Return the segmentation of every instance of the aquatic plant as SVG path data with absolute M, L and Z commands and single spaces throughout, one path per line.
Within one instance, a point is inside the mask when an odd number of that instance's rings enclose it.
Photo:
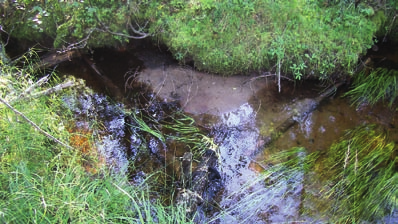
M 342 139 L 336 143 L 326 152 L 316 152 L 308 154 L 304 148 L 294 148 L 277 152 L 273 154 L 260 163 L 264 170 L 261 175 L 244 185 L 237 191 L 226 197 L 224 202 L 231 201 L 235 206 L 229 206 L 212 219 L 233 219 L 239 222 L 257 222 L 262 213 L 265 217 L 273 213 L 277 203 L 283 204 L 285 209 L 294 210 L 301 214 L 300 219 L 308 217 L 312 220 L 327 220 L 333 223 L 349 223 L 374 222 L 383 220 L 398 209 L 398 195 L 397 150 L 394 143 L 389 141 L 387 135 L 375 126 L 362 126 L 348 131 Z M 265 186 L 258 187 L 259 184 L 265 184 Z M 289 221 L 298 221 L 293 218 Z M 294 199 L 289 201 L 289 197 Z
M 325 190 L 326 199 L 332 200 L 333 204 L 331 208 L 332 216 L 335 221 L 347 223 L 357 223 L 363 221 L 370 221 L 381 220 L 392 212 L 398 208 L 398 176 L 396 163 L 397 161 L 397 150 L 394 143 L 388 140 L 387 135 L 382 132 L 374 126 L 361 126 L 351 130 L 349 130 L 341 140 L 330 148 L 324 161 L 324 166 L 329 173 L 324 176 L 330 177 L 330 184 Z
M 177 111 L 167 115 L 166 119 L 156 120 L 148 116 L 146 116 L 141 113 L 136 114 L 133 112 L 129 113 L 132 118 L 134 122 L 140 130 L 146 132 L 151 135 L 155 137 L 165 143 L 170 140 L 181 143 L 191 152 L 192 152 L 195 158 L 199 158 L 207 149 L 211 149 L 216 150 L 218 147 L 214 142 L 212 138 L 208 136 L 201 130 L 197 127 L 193 118 L 185 114 L 181 111 Z
M 166 131 L 170 133 L 167 135 L 169 139 L 183 143 L 187 145 L 193 154 L 195 158 L 201 157 L 206 150 L 211 149 L 217 152 L 218 146 L 214 142 L 213 138 L 208 136 L 201 130 L 195 125 L 195 120 L 191 117 L 185 114 L 180 112 L 176 112 L 173 116 L 171 122 L 164 122 L 163 127 Z
M 392 69 L 382 68 L 373 69 L 369 72 L 365 69 L 357 74 L 352 85 L 352 89 L 343 95 L 350 97 L 352 101 L 352 104 L 358 107 L 362 104 L 366 103 L 373 106 L 378 102 L 388 102 L 388 105 L 391 107 L 398 95 L 398 71 Z

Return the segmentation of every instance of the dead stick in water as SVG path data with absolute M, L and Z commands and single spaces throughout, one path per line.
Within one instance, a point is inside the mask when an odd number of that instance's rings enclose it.
M 251 154 L 251 158 L 257 157 L 260 153 L 264 151 L 264 149 L 270 145 L 278 139 L 291 127 L 299 120 L 316 109 L 322 101 L 333 94 L 343 83 L 341 82 L 328 89 L 319 96 L 314 99 L 304 99 L 307 101 L 302 101 L 306 104 L 300 108 L 301 109 L 288 118 L 281 124 L 268 136 L 260 136 L 257 142 L 261 142 L 257 146 L 255 151 Z

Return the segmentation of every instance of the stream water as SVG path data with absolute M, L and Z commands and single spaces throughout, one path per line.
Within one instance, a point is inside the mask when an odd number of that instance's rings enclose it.
M 349 99 L 341 97 L 341 89 L 319 106 L 314 112 L 309 114 L 280 137 L 277 141 L 254 158 L 250 157 L 260 143 L 259 137 L 267 135 L 294 111 L 301 100 L 318 96 L 326 87 L 327 83 L 308 82 L 300 83 L 282 82 L 282 90 L 279 94 L 275 81 L 271 78 L 260 78 L 256 79 L 256 75 L 225 77 L 196 71 L 188 66 L 182 66 L 175 62 L 169 54 L 152 49 L 131 49 L 127 51 L 119 52 L 103 49 L 99 49 L 94 52 L 93 58 L 106 76 L 120 89 L 116 92 L 102 79 L 97 77 L 84 62 L 75 61 L 63 66 L 61 70 L 63 74 L 72 74 L 86 80 L 87 84 L 100 93 L 106 93 L 121 99 L 119 104 L 109 105 L 102 94 L 93 95 L 77 102 L 69 102 L 72 108 L 81 108 L 86 105 L 92 116 L 105 120 L 106 134 L 102 135 L 102 143 L 98 146 L 120 171 L 128 173 L 129 165 L 128 159 L 137 159 L 136 167 L 140 167 L 140 172 L 130 173 L 132 181 L 139 181 L 152 172 L 178 157 L 182 157 L 183 151 L 177 146 L 167 149 L 165 145 L 155 138 L 148 138 L 147 143 L 153 153 L 158 155 L 157 160 L 148 155 L 139 155 L 139 148 L 143 142 L 137 136 L 139 131 L 127 125 L 126 118 L 119 112 L 128 108 L 128 102 L 136 102 L 137 97 L 145 98 L 147 104 L 154 103 L 165 105 L 172 103 L 176 107 L 169 107 L 170 111 L 180 108 L 187 114 L 194 118 L 198 126 L 211 130 L 211 136 L 218 147 L 220 154 L 219 170 L 221 175 L 223 186 L 217 197 L 219 209 L 213 212 L 215 219 L 209 218 L 208 222 L 219 223 L 264 223 L 305 222 L 322 223 L 329 219 L 327 215 L 322 213 L 322 205 L 329 202 L 317 201 L 319 181 L 299 170 L 289 180 L 282 180 L 269 186 L 265 184 L 261 173 L 265 167 L 263 163 L 273 154 L 293 147 L 305 147 L 307 153 L 326 150 L 343 135 L 344 131 L 366 123 L 380 124 L 389 132 L 390 138 L 398 140 L 398 120 L 395 112 L 381 105 L 371 107 L 364 105 L 359 108 L 351 107 Z M 130 94 L 129 88 L 139 88 L 153 91 L 138 96 Z M 398 214 L 394 214 L 382 221 L 393 223 L 398 221 Z M 161 116 L 155 108 L 150 114 L 155 118 Z M 312 196 L 310 201 L 303 197 L 303 191 Z

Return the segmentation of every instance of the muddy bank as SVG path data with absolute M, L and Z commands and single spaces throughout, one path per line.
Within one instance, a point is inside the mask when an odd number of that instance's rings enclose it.
M 204 114 L 221 115 L 227 112 L 232 111 L 248 101 L 253 94 L 268 84 L 265 79 L 259 80 L 245 84 L 250 77 L 248 76 L 239 76 L 227 77 L 195 71 L 191 66 L 181 66 L 170 60 L 170 56 L 159 54 L 155 52 L 142 52 L 138 54 L 138 58 L 143 61 L 144 68 L 138 75 L 137 80 L 152 86 L 153 90 L 158 96 L 167 101 L 173 101 L 178 100 L 185 112 L 196 114 Z

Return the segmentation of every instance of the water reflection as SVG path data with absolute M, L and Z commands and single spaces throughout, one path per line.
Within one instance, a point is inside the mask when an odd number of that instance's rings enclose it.
M 298 169 L 277 173 L 272 176 L 262 172 L 271 166 L 267 162 L 273 154 L 298 146 L 304 147 L 308 150 L 295 155 L 300 158 L 311 152 L 327 150 L 330 145 L 341 137 L 344 131 L 365 123 L 376 123 L 384 125 L 389 132 L 392 139 L 397 139 L 398 132 L 395 128 L 398 124 L 395 112 L 387 109 L 381 105 L 371 108 L 364 106 L 359 110 L 351 107 L 348 99 L 341 98 L 338 94 L 330 99 L 313 112 L 299 119 L 297 124 L 284 134 L 255 161 L 250 156 L 259 144 L 259 135 L 266 135 L 293 113 L 296 108 L 295 103 L 301 99 L 316 97 L 319 87 L 313 84 L 297 87 L 290 84 L 283 85 L 282 93 L 276 93 L 272 83 L 261 80 L 246 86 L 241 84 L 247 77 L 228 78 L 220 77 L 173 65 L 165 67 L 163 58 L 149 55 L 145 62 L 145 68 L 138 78 L 158 88 L 155 94 L 164 97 L 166 101 L 180 101 L 186 112 L 198 115 L 197 121 L 213 131 L 215 142 L 219 144 L 221 160 L 220 169 L 225 187 L 220 202 L 221 211 L 213 217 L 222 223 L 268 223 L 294 221 L 313 222 L 322 222 L 322 217 L 312 218 L 301 213 L 303 206 L 319 213 L 324 202 L 316 202 L 321 183 L 311 174 L 304 175 L 303 170 Z M 91 118 L 99 118 L 104 121 L 105 127 L 101 142 L 97 147 L 101 149 L 113 166 L 121 172 L 127 172 L 128 158 L 140 160 L 138 153 L 140 145 L 147 144 L 135 134 L 137 130 L 132 127 L 126 129 L 124 116 L 116 111 L 124 105 L 110 103 L 102 96 L 89 97 L 83 94 L 79 99 L 65 99 L 66 104 L 77 114 L 85 118 L 77 125 L 88 126 Z M 151 162 L 151 166 L 161 166 L 167 158 L 174 160 L 175 149 L 167 151 L 153 138 L 149 138 L 147 142 L 152 154 L 165 154 L 161 159 L 162 163 Z M 314 201 L 303 200 L 303 191 L 308 195 L 313 195 Z M 142 180 L 146 174 L 140 171 L 133 178 Z M 209 119 L 210 115 L 204 112 L 210 113 L 218 118 Z M 129 139 L 129 144 L 117 139 Z M 144 162 L 147 158 L 142 157 Z

